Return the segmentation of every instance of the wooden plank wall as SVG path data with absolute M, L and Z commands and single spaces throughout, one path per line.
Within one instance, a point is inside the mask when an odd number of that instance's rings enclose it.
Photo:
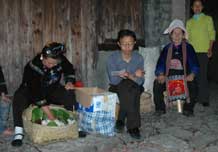
M 78 23 L 80 27 L 80 21 L 78 17 L 81 13 L 80 0 L 12 0 L 0 0 L 0 63 L 3 69 L 9 90 L 12 94 L 16 90 L 21 82 L 22 78 L 23 68 L 28 61 L 33 58 L 36 54 L 40 52 L 42 48 L 47 42 L 54 41 L 66 43 L 67 49 L 67 56 L 77 69 L 81 68 L 77 56 L 79 56 L 82 44 L 76 42 L 81 42 L 81 37 L 80 32 L 73 32 L 78 30 L 78 26 L 74 26 Z
M 72 0 L 0 0 L 0 63 L 3 69 L 10 93 L 13 93 L 18 87 L 21 82 L 24 65 L 37 54 L 47 42 L 52 41 L 64 42 L 67 47 L 67 57 L 75 66 L 78 79 L 82 79 L 88 87 L 95 84 L 93 84 L 95 77 L 95 69 L 98 56 L 97 44 L 101 42 L 106 38 L 115 38 L 117 33 L 122 28 L 129 28 L 136 31 L 142 38 L 144 36 L 142 24 L 142 10 L 141 6 L 142 0 Z
M 97 12 L 98 14 L 98 24 L 97 22 L 98 28 L 98 43 L 103 43 L 105 39 L 116 39 L 117 37 L 117 32 L 121 29 L 127 28 L 132 30 L 135 31 L 138 39 L 144 39 L 144 31 L 143 10 L 143 1 L 147 1 L 145 0 L 98 0 L 97 7 L 99 8 Z

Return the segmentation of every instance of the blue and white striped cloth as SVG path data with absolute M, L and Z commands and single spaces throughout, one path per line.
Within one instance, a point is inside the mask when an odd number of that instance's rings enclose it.
M 115 134 L 114 130 L 115 122 L 115 118 L 111 112 L 104 111 L 88 112 L 81 110 L 79 112 L 79 127 L 81 130 L 86 132 L 100 134 L 108 136 L 114 136 Z

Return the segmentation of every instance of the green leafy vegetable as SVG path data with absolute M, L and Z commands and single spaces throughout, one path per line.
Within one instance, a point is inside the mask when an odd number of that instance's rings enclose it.
M 65 124 L 68 124 L 67 120 L 70 116 L 66 111 L 62 109 L 58 109 L 58 112 L 57 119 L 61 121 Z
M 42 112 L 41 108 L 38 108 L 38 107 L 32 110 L 32 120 L 31 118 L 32 122 L 36 123 L 37 121 L 37 123 L 41 122 L 43 115 L 43 110 Z
M 51 109 L 51 111 L 55 118 L 56 117 L 58 116 L 58 109 Z
M 65 124 L 68 124 L 68 121 L 66 120 L 70 119 L 74 119 L 72 118 L 71 118 L 69 112 L 67 110 L 63 109 L 51 108 L 51 111 L 55 118 L 57 118 L 57 119 Z M 32 112 L 32 119 L 31 119 L 33 123 L 36 123 L 41 124 L 42 120 L 47 120 L 48 118 L 46 114 L 45 114 L 41 108 L 37 107 L 33 109 Z M 52 121 L 51 121 L 46 125 L 49 126 L 58 126 L 56 122 Z
M 54 126 L 59 126 L 55 123 L 57 122 L 51 121 L 46 125 L 49 126 L 53 127 Z

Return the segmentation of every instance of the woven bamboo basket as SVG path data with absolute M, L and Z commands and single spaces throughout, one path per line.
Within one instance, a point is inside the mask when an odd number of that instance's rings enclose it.
M 140 111 L 141 113 L 145 113 L 154 111 L 154 105 L 152 99 L 152 95 L 151 94 L 147 92 L 143 92 L 141 95 L 140 100 Z
M 71 139 L 78 138 L 78 131 L 77 120 L 75 123 L 64 126 L 54 127 L 49 126 L 45 126 L 34 123 L 31 122 L 32 112 L 32 111 L 35 107 L 34 106 L 30 106 L 24 111 L 22 117 L 23 119 L 24 129 L 28 136 L 29 136 L 33 143 L 40 144 L 45 144 L 49 142 L 58 140 Z M 70 113 L 75 119 L 76 120 L 76 117 L 77 117 L 75 113 L 69 111 Z M 59 108 L 57 109 L 64 108 L 57 106 L 49 106 L 52 108 Z

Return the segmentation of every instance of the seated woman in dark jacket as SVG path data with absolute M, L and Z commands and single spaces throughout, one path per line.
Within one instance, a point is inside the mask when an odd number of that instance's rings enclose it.
M 23 137 L 23 130 L 22 113 L 30 104 L 34 104 L 40 106 L 47 115 L 49 120 L 54 120 L 55 118 L 51 112 L 48 105 L 52 103 L 53 104 L 59 104 L 64 105 L 65 108 L 69 110 L 74 110 L 75 95 L 73 90 L 75 81 L 75 71 L 72 65 L 63 54 L 66 52 L 64 44 L 53 42 L 47 45 L 43 48 L 42 52 L 35 57 L 29 62 L 27 64 L 24 69 L 23 79 L 21 85 L 15 93 L 13 103 L 13 112 L 15 132 L 14 133 L 14 138 L 12 142 L 12 146 L 21 146 Z M 65 86 L 60 84 L 61 76 L 64 75 L 65 81 Z
M 170 34 L 171 41 L 172 42 L 165 46 L 158 60 L 156 67 L 155 74 L 157 77 L 154 83 L 154 89 L 153 87 L 154 95 L 154 99 L 156 114 L 160 115 L 166 113 L 165 108 L 166 109 L 164 101 L 164 97 L 163 93 L 166 89 L 166 79 L 172 76 L 183 76 L 185 81 L 183 82 L 187 82 L 187 86 L 186 93 L 187 94 L 186 99 L 183 110 L 183 114 L 187 116 L 193 115 L 194 106 L 196 102 L 197 92 L 197 88 L 196 77 L 199 72 L 199 65 L 196 54 L 194 48 L 190 44 L 185 41 L 186 36 L 187 38 L 187 33 L 183 23 L 181 20 L 175 19 L 165 31 L 164 34 Z

